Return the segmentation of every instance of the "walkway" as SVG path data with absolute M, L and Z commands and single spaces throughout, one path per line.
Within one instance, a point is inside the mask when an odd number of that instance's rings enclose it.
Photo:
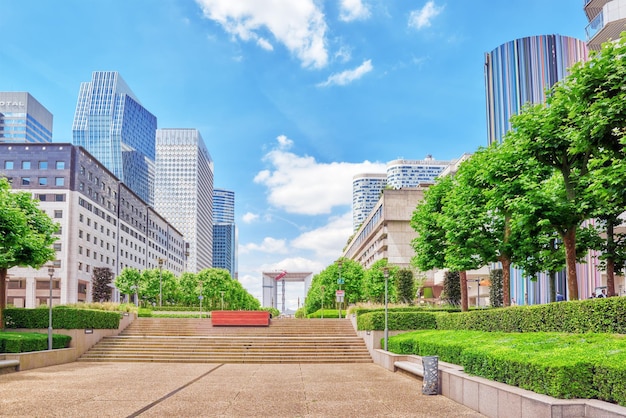
M 0 417 L 262 417 L 454 417 L 483 417 L 477 413 L 442 396 L 421 396 L 421 381 L 390 372 L 374 364 L 184 364 L 162 363 L 93 363 L 75 362 L 67 364 L 8 374 L 0 375 Z

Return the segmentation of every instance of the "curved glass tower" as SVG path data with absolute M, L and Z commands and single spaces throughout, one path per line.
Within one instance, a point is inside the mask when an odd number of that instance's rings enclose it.
M 578 61 L 587 60 L 587 48 L 584 42 L 575 38 L 558 35 L 542 35 L 517 39 L 501 45 L 485 55 L 485 72 L 488 136 L 489 144 L 502 141 L 504 135 L 510 128 L 510 117 L 519 113 L 525 103 L 542 103 L 546 100 L 545 91 L 566 76 L 568 68 Z

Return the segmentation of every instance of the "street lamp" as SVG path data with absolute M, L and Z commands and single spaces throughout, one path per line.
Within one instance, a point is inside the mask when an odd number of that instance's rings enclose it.
M 341 274 L 342 261 L 341 258 L 338 262 L 338 282 L 339 290 L 341 290 L 342 281 Z M 339 295 L 338 299 L 339 305 L 339 319 L 342 319 L 341 310 L 343 302 L 343 296 Z
M 383 268 L 383 273 L 385 280 L 385 316 L 384 339 L 384 351 L 387 351 L 388 345 L 388 283 L 389 271 L 388 267 Z
M 49 285 L 49 313 L 48 336 L 48 350 L 52 350 L 53 346 L 52 339 L 52 296 L 53 278 L 55 271 L 54 266 L 48 266 L 48 273 L 50 278 Z
M 164 260 L 165 259 L 159 258 L 158 257 L 159 273 L 159 307 L 163 306 L 162 305 L 162 271 Z

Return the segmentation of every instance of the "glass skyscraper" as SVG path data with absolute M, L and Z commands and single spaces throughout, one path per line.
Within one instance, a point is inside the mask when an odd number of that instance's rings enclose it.
M 11 142 L 20 143 L 43 143 L 52 142 L 53 115 L 33 97 L 28 92 L 0 92 L 0 143 L 7 143 Z
M 214 218 L 213 233 L 213 267 L 227 269 L 230 273 L 231 277 L 237 278 L 237 237 L 235 219 L 235 192 L 222 189 L 214 189 L 213 198 L 213 214 Z
M 156 164 L 155 209 L 160 214 L 178 230 L 183 234 L 185 241 L 189 243 L 186 271 L 194 273 L 213 266 L 213 162 L 199 131 L 195 129 L 157 129 L 156 134 Z
M 558 35 L 543 35 L 522 38 L 505 43 L 485 55 L 485 73 L 488 137 L 489 144 L 502 141 L 503 137 L 510 128 L 510 118 L 521 111 L 523 105 L 527 103 L 545 103 L 545 91 L 567 75 L 567 69 L 577 62 L 587 60 L 587 48 L 584 42 L 575 38 Z
M 73 124 L 73 143 L 85 148 L 144 201 L 151 205 L 154 203 L 154 176 L 156 117 L 143 107 L 137 98 L 117 72 L 93 72 L 91 81 L 81 83 Z

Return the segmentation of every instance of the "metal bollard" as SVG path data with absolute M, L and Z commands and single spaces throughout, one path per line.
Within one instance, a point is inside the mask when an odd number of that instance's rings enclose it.
M 427 357 L 422 357 L 422 361 L 424 373 L 422 393 L 425 395 L 438 395 L 438 380 L 439 382 L 438 373 L 438 356 L 425 356 Z

